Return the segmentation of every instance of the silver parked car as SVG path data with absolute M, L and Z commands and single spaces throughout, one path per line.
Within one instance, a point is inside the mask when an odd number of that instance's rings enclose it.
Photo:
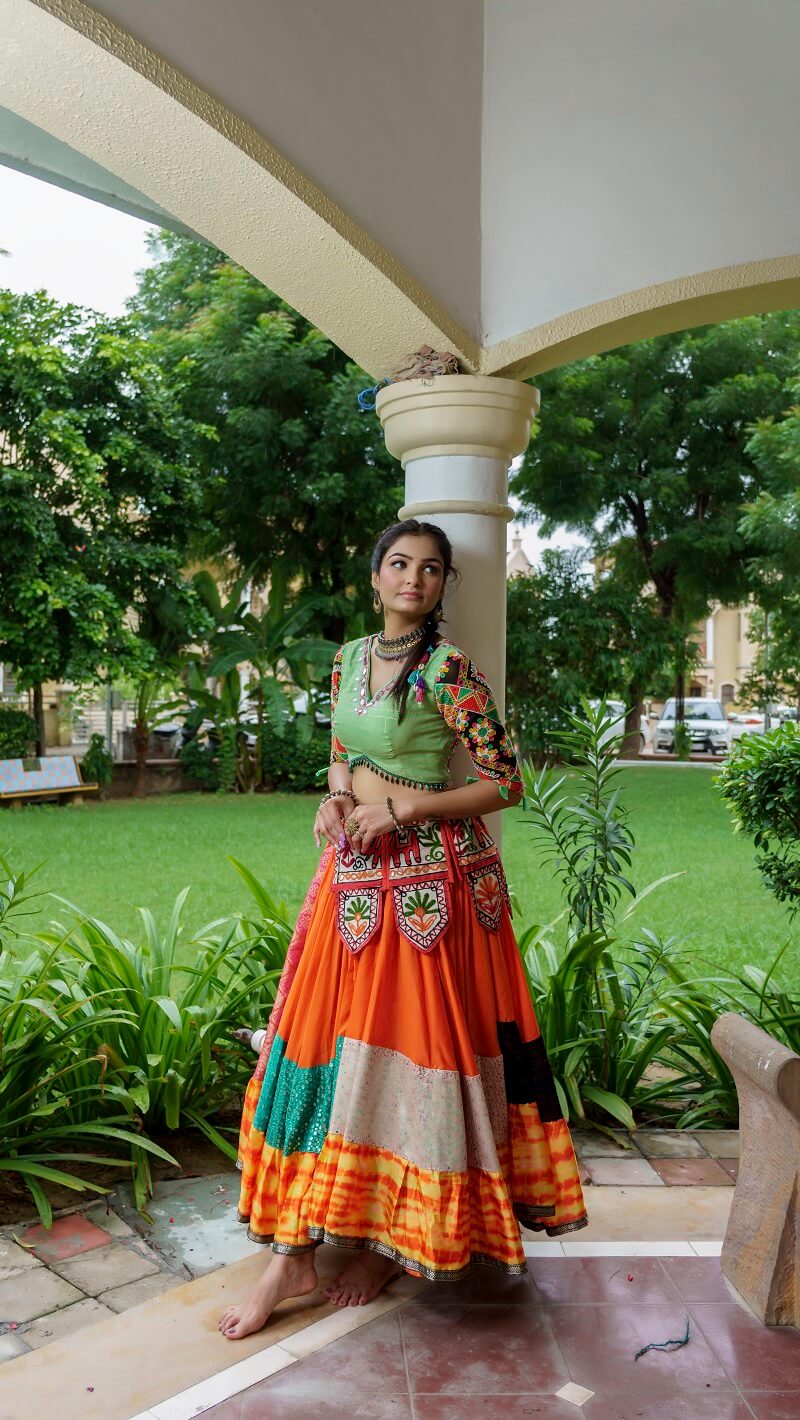
M 707 751 L 713 754 L 730 749 L 732 737 L 731 729 L 720 701 L 710 698 L 696 698 L 686 697 L 684 704 L 684 720 L 690 735 L 693 750 Z M 655 750 L 671 752 L 674 748 L 676 703 L 674 698 L 669 698 L 666 703 L 655 730 Z

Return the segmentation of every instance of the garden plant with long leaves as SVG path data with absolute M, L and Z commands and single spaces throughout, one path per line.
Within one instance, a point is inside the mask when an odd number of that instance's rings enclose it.
M 668 874 L 637 892 L 629 876 L 636 842 L 619 794 L 622 769 L 617 759 L 622 736 L 614 731 L 618 720 L 603 701 L 594 704 L 583 698 L 580 713 L 568 714 L 570 728 L 558 733 L 558 749 L 569 769 L 536 771 L 530 760 L 523 763 L 524 809 L 536 834 L 538 852 L 561 882 L 567 930 L 566 948 L 560 952 L 553 940 L 554 923 L 528 928 L 520 943 L 545 1044 L 554 1065 L 556 1085 L 566 1116 L 608 1131 L 610 1121 L 635 1129 L 634 1108 L 638 1103 L 653 1108 L 668 1095 L 673 1099 L 693 1083 L 693 1075 L 673 1068 L 671 1078 L 645 1082 L 645 1071 L 664 1053 L 676 1030 L 667 1013 L 675 985 L 673 966 L 678 943 L 673 939 L 665 941 L 642 929 L 629 942 L 621 939 L 630 917 L 651 892 L 680 874 Z M 623 894 L 631 899 L 621 918 L 616 915 Z
M 244 1023 L 261 1026 L 268 1016 L 291 931 L 286 911 L 242 864 L 231 860 L 254 896 L 253 914 L 212 922 L 189 936 L 180 925 L 188 889 L 178 896 L 166 931 L 160 931 L 151 912 L 140 909 L 141 933 L 133 942 L 65 901 L 72 919 L 25 940 L 15 926 L 33 902 L 29 874 L 13 874 L 6 863 L 6 882 L 0 895 L 0 942 L 7 946 L 0 959 L 0 1171 L 12 1171 L 24 1178 L 44 1222 L 51 1218 L 43 1181 L 102 1192 L 103 1188 L 63 1169 L 65 1162 L 126 1166 L 131 1171 L 136 1205 L 142 1210 L 152 1189 L 151 1157 L 174 1163 L 172 1155 L 152 1138 L 184 1126 L 198 1129 L 229 1157 L 236 1158 L 233 1145 L 215 1119 L 240 1100 L 252 1069 L 252 1057 L 232 1033 Z M 82 1152 L 96 1138 L 109 1146 L 103 1156 Z

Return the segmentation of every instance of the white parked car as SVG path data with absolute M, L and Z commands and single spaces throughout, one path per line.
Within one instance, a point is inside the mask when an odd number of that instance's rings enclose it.
M 765 718 L 763 712 L 756 710 L 750 710 L 743 712 L 730 713 L 728 717 L 733 740 L 738 739 L 747 734 L 755 733 L 760 734 L 764 733 Z
M 604 744 L 611 738 L 623 735 L 625 728 L 625 705 L 623 701 L 615 700 L 607 700 L 606 704 L 609 714 L 616 717 L 613 724 L 605 731 L 600 742 Z M 646 715 L 640 714 L 640 749 L 644 750 L 651 737 L 651 730 Z M 593 700 L 589 702 L 595 710 L 600 704 L 600 700 Z
M 730 749 L 732 738 L 731 727 L 726 718 L 721 702 L 711 698 L 687 698 L 684 703 L 684 720 L 690 735 L 693 750 L 707 751 L 713 754 Z M 675 698 L 669 698 L 666 703 L 655 730 L 655 750 L 672 752 L 674 748 L 675 718 Z
M 728 717 L 734 739 L 738 739 L 747 734 L 763 734 L 765 730 L 765 716 L 762 710 L 755 708 L 741 712 L 731 713 Z M 789 719 L 797 720 L 797 707 L 781 704 L 771 704 L 770 709 L 770 728 L 774 729 Z

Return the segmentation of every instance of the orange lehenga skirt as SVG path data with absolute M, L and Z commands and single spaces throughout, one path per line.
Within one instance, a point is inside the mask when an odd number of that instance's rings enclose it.
M 519 1224 L 557 1236 L 588 1224 L 574 1150 L 544 1050 L 511 922 L 503 866 L 483 819 L 448 820 L 384 835 L 367 855 L 328 846 L 322 856 L 292 937 L 257 1067 L 246 1094 L 240 1137 L 241 1190 L 238 1214 L 253 1240 L 271 1243 L 276 1252 L 298 1253 L 324 1242 L 377 1251 L 429 1280 L 453 1280 L 482 1262 L 518 1275 L 526 1270 Z

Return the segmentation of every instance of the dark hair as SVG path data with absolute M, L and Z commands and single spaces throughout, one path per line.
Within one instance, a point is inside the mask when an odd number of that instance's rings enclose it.
M 450 576 L 457 578 L 459 574 L 453 564 L 452 544 L 444 530 L 432 523 L 411 518 L 390 525 L 384 529 L 377 541 L 372 554 L 371 567 L 373 572 L 378 573 L 384 558 L 396 541 L 406 535 L 415 536 L 428 535 L 435 541 L 443 563 L 443 590 Z M 399 707 L 398 719 L 402 720 L 405 712 L 409 688 L 408 677 L 418 664 L 424 654 L 434 643 L 439 624 L 432 610 L 425 619 L 425 636 L 408 654 L 402 666 L 392 695 Z

